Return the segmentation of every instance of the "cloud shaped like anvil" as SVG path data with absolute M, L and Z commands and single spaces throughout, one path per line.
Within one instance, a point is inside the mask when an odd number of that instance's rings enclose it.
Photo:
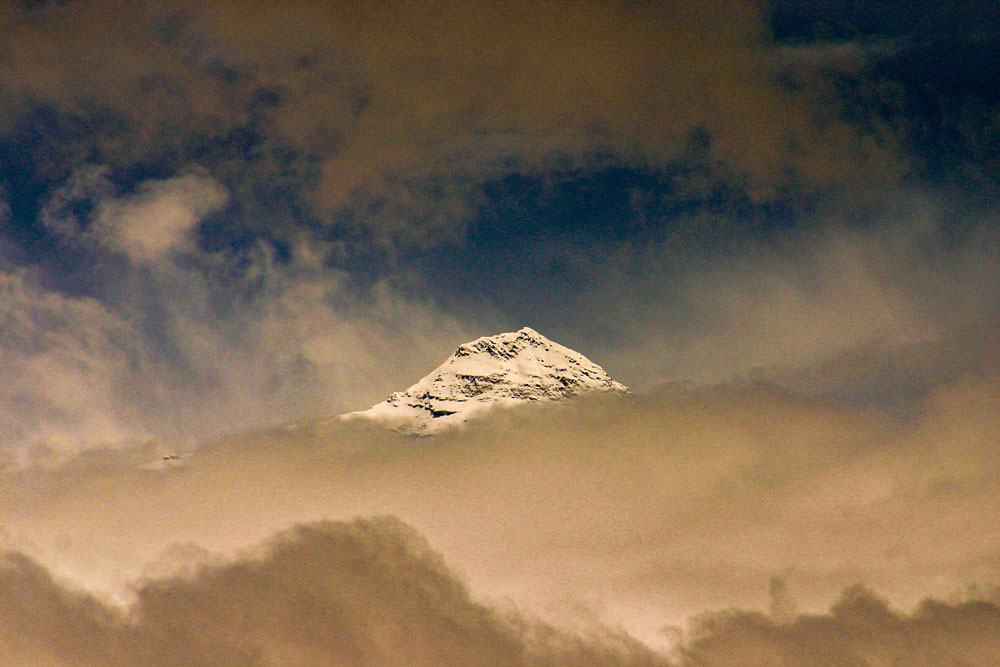
M 532 329 L 526 327 L 517 331 L 479 338 L 461 346 L 441 365 L 403 392 L 394 392 L 384 401 L 364 411 L 349 413 L 345 418 L 364 418 L 379 421 L 398 430 L 419 435 L 428 435 L 465 422 L 472 417 L 497 406 L 511 406 L 532 402 L 557 400 L 593 391 L 628 392 L 628 388 L 610 377 L 601 367 L 577 352 L 551 341 Z

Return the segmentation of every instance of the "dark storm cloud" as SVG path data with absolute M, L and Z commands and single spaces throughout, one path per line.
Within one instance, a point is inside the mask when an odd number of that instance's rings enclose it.
M 892 142 L 912 158 L 912 176 L 918 177 L 924 185 L 980 200 L 995 197 L 998 187 L 1000 144 L 997 122 L 999 85 L 995 63 L 1000 47 L 1000 11 L 994 2 L 976 0 L 948 3 L 921 0 L 917 2 L 789 2 L 779 0 L 771 4 L 770 21 L 776 41 L 792 46 L 792 52 L 878 53 L 852 69 L 826 65 L 826 79 L 836 93 L 830 101 L 840 108 L 842 117 L 874 140 Z
M 940 29 L 966 29 L 973 33 L 989 27 L 990 22 L 1000 18 L 1000 12 L 994 3 L 982 0 L 966 0 L 945 4 L 930 0 L 857 0 L 849 2 L 842 0 L 818 0 L 810 2 L 801 2 L 794 0 L 773 0 L 769 5 L 770 23 L 778 40 L 793 42 L 804 42 L 814 40 L 843 40 L 876 36 L 889 37 L 924 35 Z
M 6 108 L 3 176 L 9 184 L 14 222 L 10 234 L 37 257 L 50 251 L 37 215 L 51 188 L 62 186 L 82 165 L 110 166 L 109 178 L 127 191 L 149 177 L 171 177 L 197 163 L 230 191 L 230 208 L 197 226 L 205 248 L 243 248 L 264 237 L 284 256 L 303 234 L 321 238 L 323 259 L 364 277 L 412 272 L 406 250 L 464 245 L 473 226 L 509 226 L 510 211 L 493 220 L 496 198 L 525 196 L 519 183 L 542 184 L 576 179 L 595 191 L 614 195 L 625 172 L 638 204 L 588 222 L 598 241 L 621 238 L 644 245 L 643 226 L 690 228 L 692 245 L 802 222 L 802 214 L 827 200 L 877 198 L 881 187 L 916 178 L 988 187 L 993 153 L 989 67 L 964 67 L 961 57 L 989 62 L 990 21 L 967 31 L 954 12 L 883 10 L 874 4 L 731 3 L 567 3 L 558 4 L 301 2 L 282 5 L 225 3 L 10 3 L 3 8 L 5 56 L 0 72 Z M 549 192 L 528 203 L 542 212 L 527 228 L 562 233 L 552 217 L 592 217 Z M 419 286 L 448 300 L 453 291 L 409 275 Z M 571 236 L 566 253 L 581 257 L 589 245 Z M 851 33 L 825 33 L 822 25 L 856 25 Z M 716 234 L 698 235 L 709 219 Z M 941 32 L 952 42 L 923 39 Z M 476 268 L 467 261 L 452 273 Z

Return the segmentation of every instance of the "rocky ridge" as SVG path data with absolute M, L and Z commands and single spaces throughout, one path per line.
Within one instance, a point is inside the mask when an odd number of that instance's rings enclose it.
M 482 337 L 460 346 L 444 363 L 406 390 L 389 395 L 386 400 L 366 410 L 348 414 L 344 418 L 378 420 L 397 430 L 420 435 L 427 435 L 461 424 L 488 409 L 534 402 L 559 400 L 594 391 L 625 393 L 629 389 L 611 378 L 601 367 L 575 351 L 553 342 L 532 329 L 526 327 L 517 331 Z

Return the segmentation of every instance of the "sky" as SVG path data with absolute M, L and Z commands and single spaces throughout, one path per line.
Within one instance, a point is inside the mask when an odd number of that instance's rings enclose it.
M 988 663 L 997 651 L 997 454 L 1000 393 L 1000 7 L 986 0 L 845 0 L 367 1 L 5 0 L 0 3 L 0 380 L 0 534 L 11 553 L 0 577 L 0 605 L 11 609 L 30 589 L 52 625 L 0 632 L 0 656 L 30 664 L 175 664 L 339 664 L 471 664 L 470 650 L 487 664 L 737 664 L 853 664 Z M 418 380 L 467 340 L 527 326 L 585 355 L 633 390 L 633 401 L 506 416 L 428 447 L 381 433 L 308 424 L 375 403 Z M 411 652 L 355 602 L 410 599 L 391 628 L 426 622 L 427 644 Z M 372 572 L 319 583 L 311 561 L 368 558 Z M 181 474 L 150 475 L 140 463 L 168 452 L 196 452 Z M 321 608 L 342 631 L 336 642 L 296 623 L 306 608 Z M 260 620 L 232 616 L 233 600 L 260 600 Z M 194 608 L 215 618 L 214 634 L 199 635 Z M 309 593 L 310 580 L 326 592 L 357 585 L 354 598 Z M 79 627 L 78 642 L 45 628 Z M 433 642 L 446 623 L 455 641 Z

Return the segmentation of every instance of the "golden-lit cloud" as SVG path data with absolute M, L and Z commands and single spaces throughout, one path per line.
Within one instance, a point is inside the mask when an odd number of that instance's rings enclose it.
M 0 663 L 33 665 L 789 665 L 990 664 L 997 651 L 1000 526 L 1000 268 L 996 219 L 988 199 L 995 99 L 976 87 L 989 76 L 950 77 L 905 63 L 930 59 L 907 27 L 827 39 L 795 12 L 756 0 L 597 1 L 313 0 L 298 2 L 63 0 L 0 3 L 0 546 Z M 365 407 L 410 384 L 471 338 L 528 325 L 582 351 L 635 392 L 495 413 L 465 428 L 422 440 L 329 416 Z
M 512 3 L 436 1 L 431 3 L 357 2 L 240 3 L 220 1 L 209 3 L 68 3 L 31 9 L 10 5 L 1 13 L 6 57 L 0 70 L 8 119 L 47 109 L 60 140 L 31 156 L 39 172 L 55 179 L 89 160 L 122 168 L 155 163 L 175 167 L 202 161 L 242 199 L 265 190 L 301 192 L 325 219 L 346 207 L 363 207 L 348 223 L 392 246 L 425 246 L 459 239 L 472 193 L 458 186 L 502 175 L 515 163 L 523 171 L 591 164 L 602 153 L 628 165 L 657 167 L 682 158 L 693 130 L 711 137 L 710 158 L 730 167 L 753 197 L 771 197 L 792 173 L 804 188 L 869 190 L 897 182 L 906 165 L 890 141 L 867 138 L 832 112 L 824 83 L 798 61 L 795 90 L 781 84 L 788 54 L 772 46 L 762 7 L 750 1 L 641 3 L 626 2 Z M 250 140 L 255 148 L 246 155 L 236 149 Z M 857 50 L 855 69 L 869 52 Z
M 272 537 L 266 547 L 230 563 L 203 567 L 192 575 L 148 581 L 139 586 L 136 605 L 127 616 L 83 594 L 65 588 L 40 567 L 25 557 L 9 553 L 0 563 L 0 608 L 6 621 L 0 631 L 0 655 L 8 664 L 113 666 L 118 665 L 467 665 L 644 665 L 668 665 L 638 642 L 606 631 L 603 636 L 582 637 L 559 631 L 538 622 L 497 612 L 471 600 L 467 590 L 413 530 L 393 519 L 301 525 Z
M 987 665 L 992 663 L 999 650 L 1000 610 L 996 601 L 978 600 L 955 604 L 928 600 L 910 616 L 892 610 L 886 602 L 861 586 L 847 588 L 828 614 L 798 617 L 794 622 L 779 625 L 760 614 L 732 611 L 706 615 L 699 622 L 690 644 L 683 650 L 684 664 L 735 667 L 767 665 L 811 666 L 904 664 L 918 666 L 949 664 Z
M 723 665 L 934 664 L 951 661 L 986 664 L 997 649 L 996 556 L 1000 543 L 982 527 L 995 521 L 996 455 L 989 446 L 1000 430 L 997 387 L 971 387 L 938 397 L 914 428 L 878 414 L 750 386 L 709 392 L 665 392 L 657 397 L 584 400 L 579 405 L 503 414 L 467 431 L 424 440 L 324 423 L 247 434 L 198 450 L 179 468 L 135 470 L 150 450 L 92 454 L 56 470 L 7 473 L 1 486 L 6 543 L 32 556 L 8 552 L 0 568 L 0 656 L 20 664 L 90 665 L 245 664 Z M 420 532 L 393 518 L 313 522 L 320 516 L 341 517 L 389 512 L 405 516 Z M 116 592 L 126 604 L 101 601 L 124 575 L 134 582 Z M 850 581 L 871 582 L 896 602 L 885 601 Z M 752 609 L 762 607 L 771 575 L 771 616 Z M 929 592 L 952 602 L 927 600 L 904 613 Z
M 193 249 L 195 227 L 208 215 L 222 208 L 229 195 L 219 183 L 198 169 L 170 179 L 145 181 L 137 193 L 124 197 L 117 197 L 106 167 L 88 167 L 77 171 L 63 186 L 52 192 L 40 216 L 42 223 L 67 240 L 94 243 L 122 253 L 134 263 L 157 262 L 170 252 L 189 252 Z M 72 207 L 85 201 L 93 210 L 88 220 L 72 213 Z
M 8 471 L 0 488 L 7 545 L 31 555 L 55 574 L 125 603 L 133 597 L 129 583 L 147 574 L 184 570 L 215 553 L 227 558 L 295 522 L 392 514 L 418 529 L 466 579 L 476 600 L 509 601 L 552 622 L 586 628 L 595 621 L 625 628 L 654 643 L 658 629 L 708 609 L 767 607 L 768 581 L 779 574 L 799 612 L 820 612 L 845 587 L 861 582 L 887 597 L 896 608 L 910 609 L 927 595 L 945 598 L 971 584 L 995 585 L 1000 541 L 984 527 L 996 523 L 998 406 L 1000 393 L 995 383 L 968 383 L 941 390 L 909 418 L 752 384 L 695 391 L 670 388 L 654 395 L 595 400 L 497 415 L 468 430 L 421 439 L 329 421 L 236 435 L 196 451 L 178 467 L 147 470 L 158 457 L 156 446 L 90 453 L 51 470 Z

